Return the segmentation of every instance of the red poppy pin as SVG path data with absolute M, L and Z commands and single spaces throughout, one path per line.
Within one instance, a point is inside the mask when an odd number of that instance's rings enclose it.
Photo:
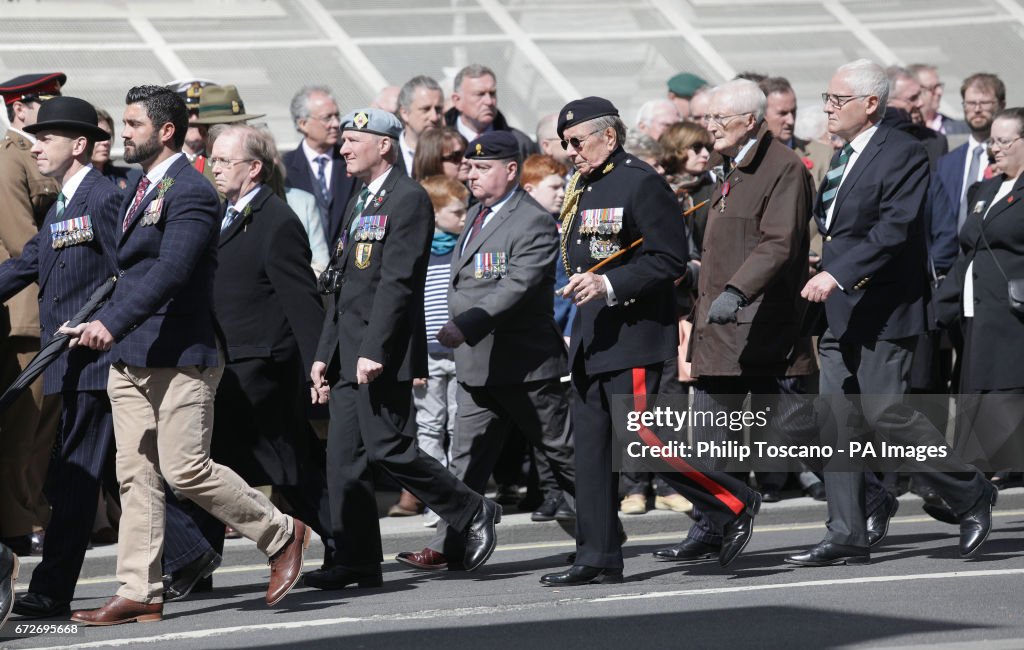
M 812 160 L 808 157 L 803 157 L 802 160 L 803 163 L 808 170 L 812 170 L 814 168 L 814 164 Z
M 1008 197 L 1007 202 L 1009 204 L 1013 202 L 1014 201 L 1014 197 L 1012 195 Z

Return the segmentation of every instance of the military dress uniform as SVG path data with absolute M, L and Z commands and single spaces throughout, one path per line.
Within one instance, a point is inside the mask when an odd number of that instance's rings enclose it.
M 603 165 L 586 176 L 574 175 L 566 194 L 561 243 L 561 261 L 570 275 L 582 273 L 643 237 L 642 246 L 611 261 L 603 270 L 615 296 L 610 306 L 606 300 L 596 300 L 580 305 L 573 326 L 569 355 L 573 392 L 572 415 L 576 440 L 577 503 L 577 565 L 615 570 L 623 566 L 617 511 L 617 481 L 612 469 L 614 449 L 611 410 L 614 395 L 633 395 L 634 408 L 644 410 L 649 396 L 657 393 L 668 361 L 677 357 L 678 329 L 673 280 L 685 273 L 686 253 L 681 244 L 687 239 L 670 186 L 648 165 L 618 147 Z M 680 460 L 660 476 L 684 496 L 708 511 L 710 517 L 724 527 L 746 514 L 752 517 L 760 503 L 759 496 L 738 480 L 723 473 L 702 473 Z M 569 103 L 559 114 L 558 135 L 571 125 L 618 113 L 610 103 L 600 98 L 586 98 Z
M 35 526 L 45 525 L 49 516 L 48 506 L 41 493 L 58 418 L 58 397 L 44 397 L 42 378 L 31 384 L 31 388 L 0 415 L 0 478 L 0 538 L 22 537 L 31 534 Z M 8 129 L 0 145 L 0 240 L 0 262 L 20 256 L 25 245 L 37 232 L 59 191 L 57 181 L 41 175 L 30 152 L 33 141 L 30 136 L 12 127 Z M 39 293 L 35 284 L 31 284 L 5 302 L 0 317 L 0 330 L 4 335 L 0 348 L 0 384 L 8 386 L 40 349 Z M 23 75 L 0 84 L 6 107 L 18 102 L 40 102 L 58 94 L 67 77 L 62 73 Z

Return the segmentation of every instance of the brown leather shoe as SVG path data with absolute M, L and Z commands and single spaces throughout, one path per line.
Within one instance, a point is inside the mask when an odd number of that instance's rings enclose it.
M 301 520 L 293 518 L 293 538 L 269 560 L 271 572 L 266 598 L 266 602 L 268 606 L 276 605 L 293 588 L 300 578 L 303 564 L 303 552 L 310 545 L 311 531 Z
M 396 555 L 396 561 L 412 568 L 427 571 L 437 571 L 449 568 L 447 559 L 444 555 L 429 548 L 425 548 L 417 552 L 401 552 Z
M 72 621 L 94 626 L 102 626 L 115 625 L 132 622 L 146 623 L 155 622 L 162 620 L 163 603 L 142 603 L 114 595 L 99 609 L 74 611 L 71 617 Z

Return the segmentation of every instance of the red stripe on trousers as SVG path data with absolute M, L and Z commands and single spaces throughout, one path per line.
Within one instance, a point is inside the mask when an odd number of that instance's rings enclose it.
M 663 459 L 678 472 L 686 476 L 703 487 L 737 516 L 746 508 L 745 504 L 734 496 L 730 491 L 703 473 L 694 468 L 679 457 L 671 456 Z M 633 368 L 633 385 L 634 407 L 635 411 L 645 411 L 647 406 L 646 367 Z M 639 434 L 640 439 L 647 445 L 651 447 L 661 447 L 665 446 L 655 433 L 641 423 Z

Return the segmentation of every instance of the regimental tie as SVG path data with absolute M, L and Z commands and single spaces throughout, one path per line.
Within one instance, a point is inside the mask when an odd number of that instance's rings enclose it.
M 359 222 L 358 218 L 361 214 L 370 195 L 370 191 L 366 185 L 361 190 L 354 205 L 350 218 L 351 221 L 349 231 L 349 236 L 352 237 L 357 229 Z
M 235 220 L 239 214 L 239 211 L 235 210 L 233 207 L 229 207 L 227 210 L 225 215 L 222 220 L 221 231 L 222 232 L 226 231 Z
M 826 185 L 822 197 L 822 204 L 823 212 L 827 214 L 839 190 L 845 170 L 854 150 L 851 144 L 847 143 L 842 149 L 837 159 L 832 165 L 826 175 Z
M 143 176 L 140 181 L 138 186 L 132 203 L 126 214 L 123 224 L 123 232 L 126 232 L 142 201 L 151 182 L 148 176 Z
M 491 213 L 491 208 L 481 205 L 481 209 L 473 222 L 471 228 L 460 253 L 464 253 L 469 244 L 473 239 L 481 231 L 487 216 Z
M 66 205 L 66 198 L 63 192 L 59 192 L 56 199 L 56 220 L 61 220 L 65 211 Z
M 327 182 L 326 173 L 326 166 L 329 160 L 326 155 L 320 155 L 315 158 L 318 165 L 317 178 L 320 197 L 325 205 L 330 203 L 330 195 Z

